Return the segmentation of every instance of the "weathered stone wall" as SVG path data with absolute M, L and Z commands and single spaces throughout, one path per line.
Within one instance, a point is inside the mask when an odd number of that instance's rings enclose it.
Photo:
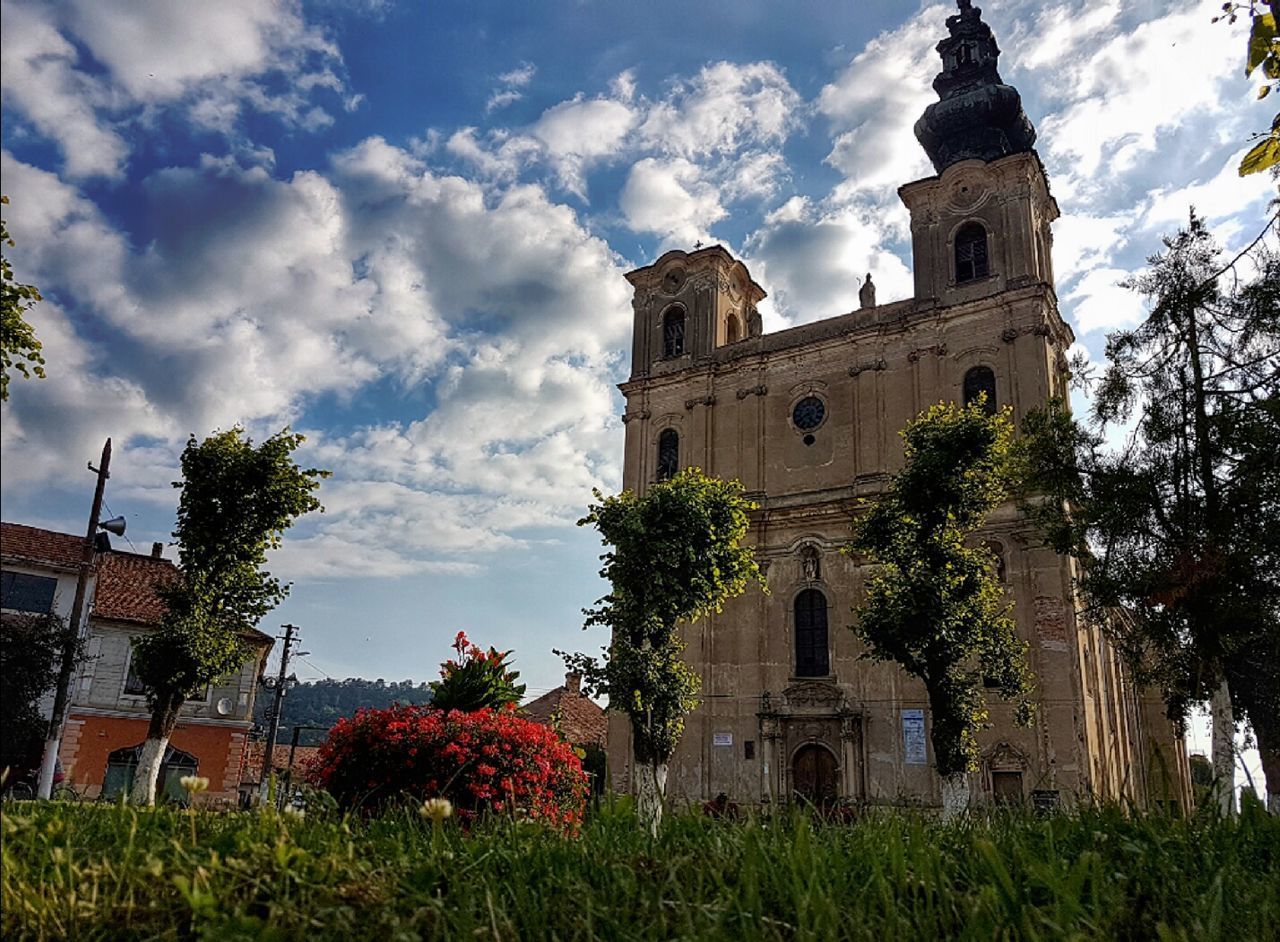
M 655 479 L 658 435 L 670 428 L 680 434 L 680 464 L 741 481 L 758 503 L 750 535 L 768 575 L 769 595 L 752 591 L 686 630 L 689 661 L 701 674 L 704 703 L 690 718 L 667 781 L 670 795 L 701 801 L 723 792 L 738 800 L 788 799 L 798 750 L 815 744 L 834 756 L 837 797 L 866 800 L 941 802 L 931 747 L 924 765 L 905 761 L 902 711 L 927 708 L 923 687 L 892 664 L 870 662 L 849 626 L 863 591 L 867 563 L 842 552 L 861 501 L 878 493 L 903 460 L 899 431 L 920 411 L 942 400 L 961 401 L 966 371 L 981 365 L 994 371 L 998 406 L 1012 405 L 1015 422 L 1050 397 L 1066 394 L 1065 352 L 1073 336 L 1058 314 L 1049 259 L 1049 223 L 1058 215 L 1035 154 L 1019 154 L 988 164 L 969 160 L 901 191 L 912 214 L 918 297 L 731 343 L 723 330 L 726 312 L 747 316 L 763 296 L 743 266 L 718 246 L 689 254 L 675 251 L 628 276 L 636 290 L 637 346 L 632 379 L 622 387 L 627 402 L 624 486 L 641 492 Z M 1157 740 L 1176 753 L 1171 732 L 1135 720 L 1136 699 L 1101 631 L 1077 618 L 1072 563 L 1052 552 L 1010 503 L 993 514 L 980 538 L 999 545 L 1005 582 L 1038 682 L 1039 713 L 1031 729 L 1015 728 L 1008 705 L 989 697 L 991 728 L 981 735 L 985 761 L 970 786 L 987 795 L 1018 772 L 1024 796 L 1039 790 L 1145 800 L 1132 767 L 1144 767 Z M 794 599 L 807 587 L 826 596 L 831 675 L 822 679 L 796 677 Z M 977 219 L 991 232 L 991 272 L 977 281 L 956 285 L 950 239 L 961 224 Z M 610 755 L 615 787 L 625 788 L 630 774 L 630 737 L 625 716 L 611 718 Z M 662 358 L 661 319 L 673 303 L 686 310 L 689 344 L 679 357 Z M 822 399 L 826 411 L 817 427 L 802 430 L 792 422 L 795 404 L 809 395 Z

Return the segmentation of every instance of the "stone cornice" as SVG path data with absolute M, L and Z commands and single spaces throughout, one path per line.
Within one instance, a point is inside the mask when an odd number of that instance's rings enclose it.
M 942 307 L 933 299 L 910 299 L 854 312 L 760 336 L 722 347 L 683 367 L 655 375 L 633 377 L 617 386 L 626 397 L 635 392 L 689 383 L 692 378 L 751 371 L 766 367 L 775 355 L 790 355 L 803 346 L 807 352 L 877 339 L 888 340 L 930 324 L 942 329 L 950 321 L 974 315 L 989 315 L 994 304 L 1008 311 L 1031 300 L 1043 303 L 1048 316 L 1037 318 L 1036 322 L 1007 327 L 991 340 L 1009 342 L 1029 333 L 1050 338 L 1065 347 L 1074 342 L 1074 334 L 1058 312 L 1056 296 L 1051 286 L 1040 281 L 1008 289 L 997 295 Z M 862 360 L 850 366 L 851 375 L 869 370 L 882 370 L 895 366 L 878 357 L 873 360 Z M 931 348 L 930 352 L 941 356 L 945 352 Z M 1011 338 L 1010 329 L 1018 332 Z

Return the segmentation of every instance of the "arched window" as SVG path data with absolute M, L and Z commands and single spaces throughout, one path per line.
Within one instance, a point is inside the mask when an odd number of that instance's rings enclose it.
M 981 224 L 971 221 L 960 228 L 955 237 L 955 251 L 956 283 L 963 283 L 986 277 L 989 273 L 987 232 Z
M 726 329 L 726 343 L 730 344 L 738 342 L 741 338 L 741 329 L 738 317 L 734 314 L 730 314 L 728 318 Z
M 822 592 L 814 589 L 806 589 L 797 596 L 794 605 L 795 623 L 796 675 L 800 677 L 816 677 L 827 676 L 830 672 L 828 640 L 827 601 Z
M 672 307 L 663 316 L 663 341 L 664 357 L 675 357 L 683 355 L 685 351 L 685 313 L 680 307 Z
M 983 410 L 989 415 L 995 415 L 997 408 L 995 378 L 993 370 L 986 366 L 975 366 L 966 372 L 963 382 L 963 399 L 965 407 L 977 400 L 980 395 L 985 395 Z
M 162 763 L 156 789 L 157 800 L 184 803 L 188 800 L 188 795 L 179 782 L 182 777 L 195 774 L 198 768 L 198 760 L 192 755 L 169 745 L 166 750 Z M 109 754 L 101 794 L 103 798 L 112 799 L 131 790 L 142 749 L 140 745 L 119 749 Z
M 679 468 L 679 436 L 676 430 L 669 428 L 661 432 L 658 439 L 657 468 L 657 479 L 661 481 L 666 480 L 674 476 Z

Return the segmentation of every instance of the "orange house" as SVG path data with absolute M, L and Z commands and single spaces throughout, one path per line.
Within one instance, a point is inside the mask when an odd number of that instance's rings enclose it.
M 129 788 L 149 723 L 145 692 L 132 669 L 132 639 L 154 628 L 164 611 L 156 587 L 179 576 L 177 566 L 163 558 L 163 544 L 156 543 L 150 556 L 109 550 L 98 554 L 90 594 L 85 658 L 75 679 L 59 758 L 70 782 L 88 797 L 113 796 Z M 162 767 L 158 793 L 177 799 L 184 797 L 178 778 L 194 773 L 209 779 L 208 801 L 237 802 L 240 772 L 250 729 L 257 682 L 273 642 L 269 636 L 255 630 L 246 638 L 253 653 L 238 671 L 207 688 L 183 707 Z M 4 522 L 0 529 L 4 571 L 22 571 L 22 587 L 36 586 L 44 566 L 50 567 L 47 577 L 67 582 L 67 546 L 79 546 L 83 538 Z M 35 595 L 29 591 L 13 600 L 29 611 Z M 50 604 L 54 610 L 70 586 L 59 585 Z

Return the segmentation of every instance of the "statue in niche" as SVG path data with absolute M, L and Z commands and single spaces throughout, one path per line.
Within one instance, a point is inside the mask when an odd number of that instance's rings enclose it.
M 864 309 L 876 307 L 876 288 L 872 281 L 872 275 L 868 272 L 866 279 L 859 292 L 860 307 Z
M 758 311 L 755 307 L 751 307 L 747 313 L 747 319 L 748 337 L 755 337 L 759 336 L 763 333 L 762 318 Z
M 820 555 L 818 549 L 811 545 L 806 545 L 801 552 L 801 557 L 803 577 L 806 582 L 816 582 L 821 578 Z

